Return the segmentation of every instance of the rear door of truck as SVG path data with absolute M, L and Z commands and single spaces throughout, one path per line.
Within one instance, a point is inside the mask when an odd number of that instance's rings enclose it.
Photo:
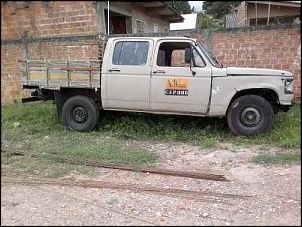
M 191 40 L 170 39 L 172 40 L 163 39 L 158 41 L 155 48 L 155 55 L 153 59 L 153 62 L 151 78 L 150 109 L 154 112 L 161 112 L 187 114 L 195 114 L 202 115 L 206 113 L 209 100 L 211 85 L 211 77 L 212 69 L 210 65 L 206 63 L 194 47 Z M 185 63 L 185 48 L 192 48 L 194 59 L 190 70 L 190 63 Z
M 150 80 L 150 76 L 151 66 L 150 64 L 153 47 L 153 41 L 149 38 L 119 38 L 107 43 L 106 47 L 107 55 L 105 52 L 102 70 L 102 104 L 104 109 L 121 110 L 134 110 L 149 111 Z

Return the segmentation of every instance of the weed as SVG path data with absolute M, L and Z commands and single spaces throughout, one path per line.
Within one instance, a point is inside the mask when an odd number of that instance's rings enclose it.
M 111 205 L 115 204 L 118 200 L 116 199 L 118 198 L 113 197 L 109 197 L 107 201 L 106 202 Z
M 252 162 L 260 164 L 267 164 L 265 165 L 272 164 L 281 164 L 296 163 L 300 163 L 301 161 L 301 153 L 300 151 L 298 152 L 292 152 L 278 153 L 274 154 L 262 153 L 252 158 Z

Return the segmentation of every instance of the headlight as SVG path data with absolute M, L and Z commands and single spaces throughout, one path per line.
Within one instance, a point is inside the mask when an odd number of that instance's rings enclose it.
M 285 79 L 284 86 L 284 93 L 287 94 L 293 94 L 293 79 Z

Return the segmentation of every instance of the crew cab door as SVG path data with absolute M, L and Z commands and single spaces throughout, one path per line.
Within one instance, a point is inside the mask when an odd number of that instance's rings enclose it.
M 211 85 L 211 66 L 205 62 L 200 54 L 199 54 L 190 40 L 162 40 L 157 42 L 155 49 L 155 55 L 153 59 L 151 81 L 150 104 L 151 111 L 158 112 L 175 112 L 187 114 L 198 114 L 202 115 L 206 113 L 209 100 Z M 185 48 L 192 48 L 194 59 L 190 68 L 190 64 L 185 62 Z
M 153 48 L 153 41 L 150 39 L 138 39 L 124 38 L 122 39 L 114 39 L 105 49 L 109 48 L 110 54 L 104 55 L 104 63 L 107 62 L 102 68 L 102 99 L 103 103 L 102 104 L 104 109 L 138 110 L 149 110 L 150 80 L 150 74 L 151 70 L 150 61 Z

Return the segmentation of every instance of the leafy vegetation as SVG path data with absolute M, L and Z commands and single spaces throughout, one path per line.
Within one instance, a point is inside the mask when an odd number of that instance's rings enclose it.
M 220 29 L 224 28 L 225 20 L 225 15 L 230 13 L 242 2 L 240 1 L 204 1 L 202 6 L 203 10 L 203 11 L 198 13 L 197 16 L 197 27 L 201 29 Z
M 200 13 L 198 13 L 197 16 L 197 23 L 199 28 L 202 29 L 219 29 L 224 27 L 224 20 L 220 19 L 216 19 L 211 16 L 211 15 Z
M 231 10 L 238 6 L 241 2 L 242 1 L 204 1 L 203 4 L 203 9 L 205 14 L 210 15 L 214 18 L 217 19 L 223 19 L 226 14 L 231 13 Z
M 192 13 L 192 10 L 189 3 L 187 2 L 189 1 L 166 1 L 166 3 L 173 7 L 176 10 L 181 14 L 188 14 Z

